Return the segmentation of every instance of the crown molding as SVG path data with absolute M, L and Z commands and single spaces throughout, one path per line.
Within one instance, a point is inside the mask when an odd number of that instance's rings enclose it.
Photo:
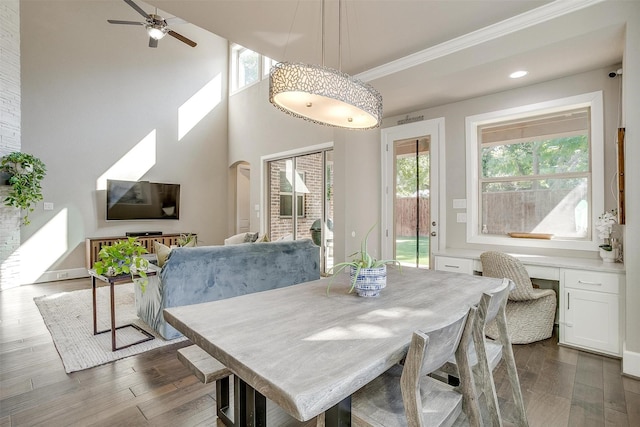
M 358 74 L 355 77 L 363 81 L 372 81 L 425 63 L 463 50 L 510 34 L 526 28 L 540 24 L 564 15 L 569 14 L 607 0 L 581 0 L 575 1 L 557 0 L 521 14 L 431 47 L 371 69 Z

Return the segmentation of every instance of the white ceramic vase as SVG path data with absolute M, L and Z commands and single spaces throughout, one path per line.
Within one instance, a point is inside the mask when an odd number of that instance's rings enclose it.
M 356 279 L 355 289 L 358 295 L 364 297 L 377 297 L 380 295 L 380 291 L 386 286 L 386 271 L 387 273 L 386 265 L 373 268 L 361 268 Z M 352 283 L 356 272 L 356 267 L 351 266 L 350 276 Z
M 600 257 L 602 258 L 603 262 L 611 262 L 611 263 L 615 262 L 618 256 L 618 250 L 619 249 L 615 248 L 610 251 L 607 251 L 601 248 L 599 250 Z

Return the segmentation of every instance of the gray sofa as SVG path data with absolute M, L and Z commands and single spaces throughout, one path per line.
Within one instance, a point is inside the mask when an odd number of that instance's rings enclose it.
M 137 315 L 163 337 L 168 340 L 183 336 L 165 321 L 162 312 L 164 308 L 188 305 L 233 297 L 250 293 L 283 287 L 314 280 L 320 278 L 319 249 L 311 240 L 290 241 L 261 243 L 251 243 L 229 246 L 181 247 L 172 250 L 167 261 L 158 275 L 149 277 L 144 294 L 139 286 L 135 286 Z

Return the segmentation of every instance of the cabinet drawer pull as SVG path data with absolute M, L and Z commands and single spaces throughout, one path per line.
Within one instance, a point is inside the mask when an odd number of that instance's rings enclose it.
M 578 281 L 579 284 L 591 285 L 598 286 L 602 286 L 602 283 L 596 282 L 591 282 L 579 280 Z
M 460 268 L 460 266 L 454 265 L 449 265 L 445 264 L 444 266 L 448 268 Z

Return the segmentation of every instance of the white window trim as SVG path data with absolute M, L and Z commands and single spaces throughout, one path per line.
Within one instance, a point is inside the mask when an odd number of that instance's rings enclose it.
M 258 79 L 251 83 L 241 87 L 238 87 L 238 52 L 243 49 L 252 50 L 235 43 L 230 44 L 229 56 L 230 88 L 229 92 L 230 96 L 240 92 L 259 83 L 263 80 L 269 78 L 270 69 L 264 65 L 268 58 L 275 63 L 275 61 L 257 52 L 253 51 L 255 53 L 259 56 L 258 65 Z
M 513 108 L 466 117 L 466 151 L 467 183 L 466 187 L 469 213 L 467 217 L 467 243 L 521 247 L 547 248 L 592 251 L 597 251 L 599 243 L 594 223 L 595 219 L 604 212 L 604 133 L 603 98 L 602 91 L 598 91 L 580 95 Z M 591 170 L 590 219 L 592 232 L 590 240 L 566 240 L 556 239 L 546 240 L 510 238 L 506 236 L 484 235 L 479 232 L 479 190 L 478 179 L 479 173 L 478 126 L 494 122 L 523 118 L 538 113 L 549 113 L 563 110 L 570 106 L 587 106 L 591 108 L 591 131 L 590 152 Z

